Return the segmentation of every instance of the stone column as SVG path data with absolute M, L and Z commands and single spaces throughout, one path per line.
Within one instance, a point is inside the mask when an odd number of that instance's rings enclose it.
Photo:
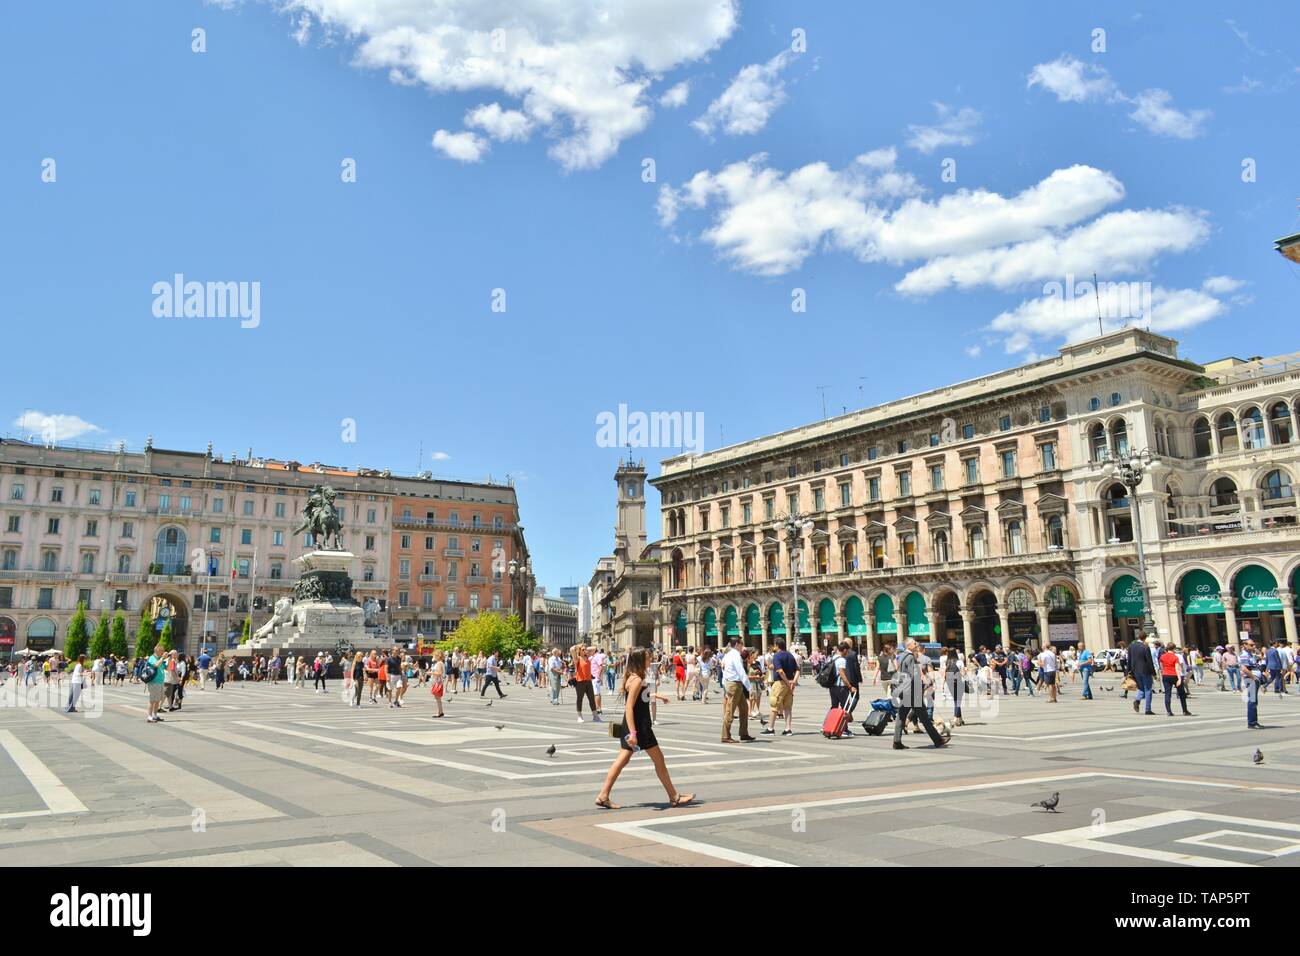
M 1050 643 L 1049 632 L 1049 615 L 1050 609 L 1048 603 L 1038 603 L 1036 606 L 1040 636 L 1040 644 L 1045 647 Z
M 1292 645 L 1300 643 L 1300 638 L 1297 637 L 1297 628 L 1295 616 L 1295 594 L 1291 590 L 1279 587 L 1278 591 L 1283 605 L 1282 612 L 1287 642 Z
M 761 627 L 762 631 L 761 640 L 761 649 L 762 653 L 766 654 L 769 642 L 769 624 L 765 616 L 761 620 Z
M 873 655 L 877 654 L 883 650 L 883 643 L 876 631 L 876 619 L 873 610 L 867 610 L 864 615 L 867 628 L 867 633 L 865 639 L 870 650 Z
M 895 636 L 897 646 L 902 647 L 905 642 L 908 638 L 908 624 L 906 610 L 904 605 L 895 606 L 895 619 L 897 626 L 897 632 Z
M 846 628 L 847 626 L 843 615 L 837 611 L 834 618 L 838 640 L 843 641 L 847 636 Z M 816 622 L 813 623 L 814 629 L 820 625 Z M 860 645 L 860 641 L 855 640 L 854 643 Z
M 972 626 L 974 617 L 974 611 L 963 607 L 960 611 L 963 627 L 964 652 L 968 657 L 975 652 L 973 640 Z
M 1001 644 L 1005 648 L 1009 639 L 1010 632 L 1009 619 L 1009 609 L 999 603 L 998 612 L 1001 632 L 994 642 L 996 644 Z M 1046 636 L 1044 633 L 1042 640 L 1046 641 Z
M 1231 594 L 1220 596 L 1225 610 L 1225 616 L 1226 628 L 1228 632 L 1228 643 L 1234 644 L 1238 643 L 1238 627 L 1235 609 L 1235 599 Z M 1258 634 L 1252 636 L 1258 638 Z

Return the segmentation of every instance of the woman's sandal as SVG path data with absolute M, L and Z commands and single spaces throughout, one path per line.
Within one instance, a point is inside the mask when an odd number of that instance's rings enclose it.
M 614 804 L 608 799 L 597 799 L 594 804 L 600 808 L 610 810 L 616 810 L 621 809 L 621 805 Z
M 673 808 L 684 806 L 694 801 L 695 797 L 695 794 L 679 794 L 670 802 L 670 807 Z

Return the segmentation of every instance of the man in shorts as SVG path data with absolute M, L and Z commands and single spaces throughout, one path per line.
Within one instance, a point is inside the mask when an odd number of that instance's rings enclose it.
M 784 716 L 786 725 L 781 736 L 792 736 L 792 710 L 794 689 L 799 676 L 799 666 L 795 657 L 786 650 L 784 641 L 778 639 L 775 643 L 776 652 L 772 655 L 771 669 L 772 681 L 769 700 L 771 711 L 771 716 L 767 727 L 760 732 L 765 735 L 775 735 L 778 717 Z
M 166 654 L 162 643 L 155 646 L 153 654 L 148 657 L 147 664 L 153 671 L 152 677 L 146 683 L 149 698 L 147 722 L 159 722 L 163 720 L 158 713 L 164 697 L 164 684 L 166 669 Z
M 1045 644 L 1042 651 L 1038 656 L 1037 661 L 1044 684 L 1047 688 L 1049 696 L 1049 702 L 1057 703 L 1058 679 L 1058 659 L 1054 649 L 1050 644 Z

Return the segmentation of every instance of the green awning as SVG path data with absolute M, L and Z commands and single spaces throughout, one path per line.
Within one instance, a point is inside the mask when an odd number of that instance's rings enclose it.
M 875 631 L 879 634 L 897 634 L 898 628 L 894 613 L 894 606 L 891 596 L 883 594 L 875 598 L 874 609 L 876 621 Z
M 716 611 L 712 608 L 708 608 L 705 612 L 704 617 L 704 632 L 705 636 L 714 637 L 718 634 Z
M 784 607 L 779 603 L 773 603 L 768 610 L 769 635 L 786 635 L 786 627 L 784 611 Z
M 823 633 L 834 633 L 838 631 L 835 622 L 835 611 L 834 602 L 828 598 L 822 600 L 819 604 L 818 610 L 819 626 L 819 631 Z M 862 607 L 859 601 L 859 610 Z
M 724 616 L 725 636 L 739 636 L 740 634 L 737 609 L 733 606 L 729 606 L 725 609 Z
M 760 611 L 756 604 L 751 604 L 747 606 L 745 614 L 746 622 L 746 634 L 753 636 L 761 636 L 762 632 Z
M 861 599 L 855 595 L 849 597 L 845 605 L 845 621 L 847 635 L 861 636 L 867 634 L 867 626 L 865 616 L 865 610 Z
M 809 609 L 807 604 L 804 600 L 800 599 L 798 605 L 799 632 L 802 634 L 811 634 L 812 630 L 809 618 Z
M 1278 593 L 1278 585 L 1275 576 L 1266 568 L 1256 565 L 1251 565 L 1244 568 L 1235 576 L 1234 587 L 1237 603 L 1237 611 L 1273 611 L 1282 610 L 1283 605 Z
M 1120 619 L 1133 618 L 1142 618 L 1144 606 L 1142 590 L 1136 578 L 1131 575 L 1122 575 L 1112 584 L 1111 593 L 1112 601 L 1116 618 Z
M 1182 599 L 1185 614 L 1191 615 L 1224 613 L 1224 606 L 1221 599 L 1220 587 L 1216 579 L 1207 570 L 1195 569 L 1186 574 L 1181 581 L 1179 591 Z
M 924 598 L 919 592 L 913 591 L 905 597 L 905 605 L 908 623 L 908 636 L 925 636 L 930 634 L 930 627 Z

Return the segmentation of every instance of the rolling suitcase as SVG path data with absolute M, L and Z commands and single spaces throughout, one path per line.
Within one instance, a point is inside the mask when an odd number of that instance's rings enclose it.
M 847 707 L 834 707 L 828 712 L 822 727 L 822 732 L 825 737 L 832 739 L 837 739 L 843 736 L 851 716 L 850 711 L 855 699 L 855 695 L 851 695 L 846 702 Z
M 872 709 L 867 715 L 861 724 L 862 728 L 867 735 L 877 736 L 883 734 L 890 720 L 890 716 L 886 711 L 878 709 Z

